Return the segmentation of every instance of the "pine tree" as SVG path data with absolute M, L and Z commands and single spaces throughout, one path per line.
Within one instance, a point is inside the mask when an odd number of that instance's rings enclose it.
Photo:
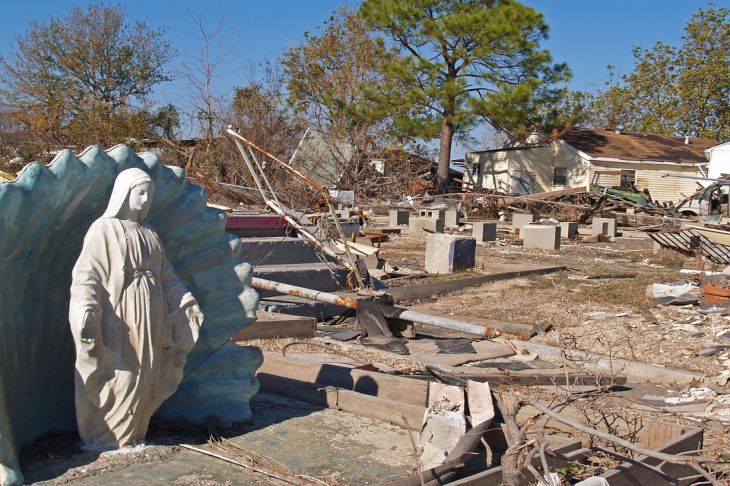
M 394 126 L 405 133 L 424 138 L 440 137 L 437 190 L 446 188 L 452 141 L 458 135 L 467 131 L 483 118 L 493 125 L 511 133 L 524 134 L 536 126 L 545 112 L 545 106 L 558 103 L 565 91 L 558 85 L 570 77 L 566 64 L 552 64 L 550 52 L 540 48 L 540 42 L 547 37 L 548 28 L 541 13 L 516 1 L 506 0 L 364 0 L 360 13 L 372 28 L 386 36 L 392 44 L 399 48 L 399 55 L 382 64 L 383 84 L 373 92 L 392 108 Z

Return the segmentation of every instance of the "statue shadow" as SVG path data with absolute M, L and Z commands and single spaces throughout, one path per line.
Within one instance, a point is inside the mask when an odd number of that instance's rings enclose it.
M 77 432 L 68 431 L 49 433 L 22 447 L 20 454 L 21 469 L 25 478 L 25 484 L 31 484 L 42 481 L 48 481 L 57 478 L 72 469 L 88 465 L 96 461 L 101 456 L 101 451 L 82 450 L 82 442 Z
M 309 415 L 326 409 L 326 407 L 296 400 L 272 393 L 260 392 L 250 400 L 252 419 L 247 422 L 240 422 L 225 426 L 220 424 L 217 417 L 211 417 L 203 424 L 194 423 L 184 420 L 165 420 L 154 418 L 150 424 L 147 437 L 147 443 L 151 445 L 158 445 L 173 446 L 183 443 L 194 445 L 202 445 L 215 438 L 223 438 L 230 439 L 241 436 L 301 417 Z

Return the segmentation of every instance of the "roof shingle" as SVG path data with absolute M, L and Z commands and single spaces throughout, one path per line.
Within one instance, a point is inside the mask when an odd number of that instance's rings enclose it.
M 617 133 L 613 130 L 598 130 L 574 127 L 559 138 L 564 142 L 592 157 L 613 158 L 629 160 L 665 161 L 681 163 L 708 163 L 703 150 L 711 147 L 717 143 L 711 140 L 700 138 L 689 138 L 689 143 L 685 144 L 684 137 L 627 132 Z

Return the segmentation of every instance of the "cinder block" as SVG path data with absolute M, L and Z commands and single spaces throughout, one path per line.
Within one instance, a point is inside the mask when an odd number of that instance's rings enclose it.
M 459 227 L 459 218 L 458 211 L 454 210 L 446 210 L 444 215 L 445 227 Z
M 426 272 L 434 274 L 448 274 L 460 270 L 468 269 L 474 267 L 475 259 L 476 242 L 474 238 L 455 235 L 429 234 L 427 237 L 425 266 Z
M 407 225 L 409 224 L 410 212 L 407 210 L 389 210 L 389 226 L 394 227 L 394 226 Z
M 578 222 L 560 222 L 561 234 L 561 238 L 571 238 L 578 234 Z
M 420 218 L 410 218 L 408 230 L 409 237 L 410 236 L 417 239 L 424 239 L 426 234 L 431 233 L 443 233 L 444 229 L 444 219 L 434 219 L 426 217 L 424 218 L 418 217 Z
M 617 237 L 617 226 L 615 218 L 593 218 L 592 227 L 592 236 L 596 237 L 600 234 L 609 237 Z
M 419 208 L 419 217 L 425 218 L 445 220 L 445 215 L 446 211 L 443 209 Z
M 551 250 L 560 250 L 560 240 L 561 230 L 560 226 L 554 225 L 546 225 L 528 224 L 523 227 L 522 233 L 524 242 L 522 247 L 529 248 Z
M 513 231 L 520 234 L 520 237 L 522 237 L 522 229 L 526 224 L 530 224 L 534 222 L 536 218 L 534 214 L 528 214 L 516 213 L 512 215 L 512 221 Z
M 476 242 L 496 241 L 497 227 L 497 222 L 472 222 L 473 230 L 472 235 Z

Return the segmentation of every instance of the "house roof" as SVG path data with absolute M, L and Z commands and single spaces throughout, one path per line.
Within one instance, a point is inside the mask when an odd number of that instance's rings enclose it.
M 716 150 L 721 150 L 723 151 L 730 150 L 730 141 L 726 141 L 710 147 L 705 150 L 705 152 L 709 157 L 709 153 Z
M 613 130 L 599 130 L 574 127 L 559 138 L 574 148 L 586 154 L 592 158 L 605 158 L 631 160 L 660 161 L 695 164 L 700 163 L 708 163 L 704 151 L 717 143 L 707 139 L 690 137 L 687 145 L 684 137 L 626 132 L 617 133 Z

